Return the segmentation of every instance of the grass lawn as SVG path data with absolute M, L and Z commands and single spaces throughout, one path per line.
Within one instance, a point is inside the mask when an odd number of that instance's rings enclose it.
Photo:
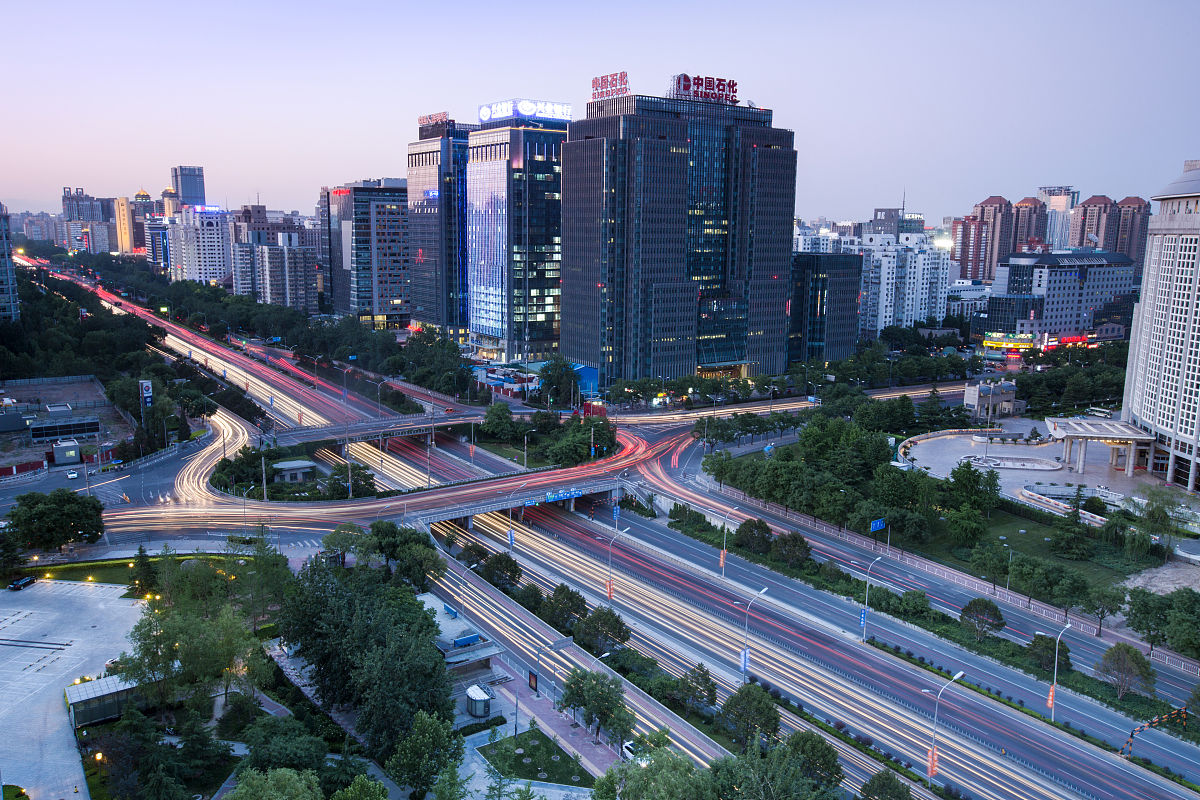
M 475 444 L 513 463 L 518 468 L 524 466 L 524 450 L 522 446 L 517 446 L 495 442 L 481 442 L 477 440 Z M 529 468 L 536 468 L 550 466 L 550 463 L 541 459 L 531 450 L 528 461 Z
M 1097 545 L 1096 555 L 1090 561 L 1075 561 L 1059 558 L 1052 553 L 1047 539 L 1053 535 L 1053 529 L 1040 523 L 998 510 L 992 512 L 987 531 L 980 543 L 992 541 L 1011 546 L 1015 554 L 1041 558 L 1079 572 L 1089 583 L 1107 586 L 1121 581 L 1131 574 L 1156 564 L 1158 560 L 1153 558 L 1128 562 L 1121 551 L 1101 544 Z M 946 532 L 940 532 L 915 550 L 928 558 L 969 573 L 969 562 L 955 555 L 962 550 L 955 546 Z
M 20 800 L 27 797 L 23 788 L 10 784 L 3 784 L 3 800 Z
M 492 763 L 495 749 L 506 743 L 514 744 L 517 752 L 509 768 L 504 770 L 506 776 L 522 781 L 534 780 L 573 786 L 593 787 L 594 779 L 582 766 L 557 745 L 549 735 L 536 728 L 479 748 L 479 752 Z
M 125 585 L 129 583 L 133 563 L 133 559 L 112 559 L 104 560 L 58 564 L 41 567 L 26 567 L 21 570 L 22 574 L 34 574 L 41 580 L 85 581 Z M 175 555 L 177 561 L 184 561 L 199 557 L 215 560 L 224 560 L 224 555 Z M 159 562 L 162 557 L 151 557 L 152 562 Z

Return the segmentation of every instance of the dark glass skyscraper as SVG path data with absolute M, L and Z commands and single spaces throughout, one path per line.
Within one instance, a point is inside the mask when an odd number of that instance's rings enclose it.
M 17 288 L 15 268 L 12 256 L 12 252 L 10 232 L 10 218 L 4 205 L 0 203 L 0 321 L 17 321 L 20 316 L 20 306 Z
M 172 187 L 178 196 L 180 204 L 185 205 L 202 206 L 206 205 L 206 197 L 203 166 L 176 166 L 171 168 Z
M 772 111 L 720 102 L 630 95 L 588 103 L 586 120 L 571 123 L 563 158 L 563 325 L 561 351 L 568 359 L 597 368 L 602 390 L 616 380 L 706 374 L 748 375 L 781 373 L 786 365 L 796 167 L 793 132 L 771 127 Z
M 408 300 L 407 191 L 405 179 L 383 179 L 361 181 L 323 190 L 321 202 L 323 226 L 321 251 L 327 253 L 332 286 L 331 302 L 335 313 L 353 315 L 378 329 L 406 328 L 410 320 Z
M 863 266 L 863 255 L 853 253 L 795 253 L 792 262 L 793 293 L 790 303 L 790 322 L 788 338 L 788 363 L 815 360 L 828 362 L 846 359 L 854 354 L 858 333 L 860 284 Z
M 567 124 L 561 117 L 569 115 L 569 106 L 516 99 L 483 107 L 480 118 L 487 117 L 480 130 L 470 132 L 467 178 L 469 334 L 480 355 L 502 361 L 543 359 L 557 351 L 560 331 L 561 260 L 562 256 L 561 155 Z
M 468 251 L 466 218 L 467 204 L 466 180 L 468 156 L 468 134 L 480 126 L 457 123 L 441 114 L 423 122 L 419 129 L 419 140 L 408 145 L 409 233 L 411 314 L 413 322 L 441 327 L 446 335 L 459 341 L 466 341 L 468 317 Z

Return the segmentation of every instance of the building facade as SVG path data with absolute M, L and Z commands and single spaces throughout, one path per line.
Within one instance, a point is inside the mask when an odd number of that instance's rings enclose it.
M 181 205 L 206 206 L 206 197 L 203 166 L 172 166 L 171 171 L 171 185 Z
M 951 256 L 957 265 L 957 279 L 970 281 L 983 280 L 990 243 L 990 227 L 977 216 L 970 215 L 954 219 L 951 224 L 951 236 L 953 241 Z
M 1156 437 L 1147 468 L 1171 482 L 1193 491 L 1200 487 L 1200 427 L 1197 420 L 1200 401 L 1200 271 L 1197 257 L 1200 246 L 1200 160 L 1185 162 L 1183 175 L 1152 199 L 1159 202 L 1159 213 L 1150 220 L 1140 299 L 1135 310 L 1125 387 L 1123 418 Z
M 478 125 L 457 123 L 444 113 L 420 118 L 419 140 L 408 145 L 408 165 L 411 316 L 414 323 L 439 327 L 445 335 L 460 342 L 468 340 L 469 299 L 468 284 L 467 173 L 469 132 L 480 129 Z
M 467 175 L 468 323 L 472 345 L 481 357 L 502 362 L 540 360 L 558 352 L 560 340 L 563 242 L 562 157 L 570 106 L 517 99 L 481 107 L 481 129 L 469 133 Z
M 1003 353 L 1070 344 L 1086 344 L 1104 338 L 1121 338 L 1128 332 L 1137 287 L 1133 262 L 1123 254 L 1104 251 L 1071 250 L 1046 253 L 1012 253 L 1003 261 L 991 288 L 986 310 L 976 314 L 972 321 L 972 336 L 982 340 L 985 351 Z
M 1048 212 L 1044 202 L 1034 197 L 1026 197 L 1013 205 L 1013 235 L 1012 252 L 1024 251 L 1027 247 L 1042 245 L 1046 242 L 1048 231 Z
M 4 205 L 0 203 L 0 321 L 16 322 L 20 317 L 20 306 L 14 262 L 12 256 L 12 246 L 10 226 L 10 217 Z
M 816 360 L 824 362 L 843 360 L 853 355 L 858 338 L 859 296 L 864 256 L 852 253 L 795 253 L 792 259 L 792 294 L 789 304 L 788 363 Z
M 180 216 L 166 219 L 170 276 L 172 281 L 186 280 L 209 284 L 223 283 L 229 276 L 232 270 L 232 249 L 227 214 L 215 206 L 184 206 Z
M 1079 192 L 1070 186 L 1046 186 L 1038 188 L 1037 199 L 1046 204 L 1047 222 L 1046 244 L 1053 250 L 1065 249 L 1069 246 L 1071 211 L 1079 203 Z
M 791 253 L 797 159 L 792 131 L 773 127 L 771 110 L 714 101 L 629 95 L 589 102 L 586 119 L 572 123 L 564 152 L 563 309 L 563 355 L 572 361 L 597 368 L 601 390 L 617 380 L 699 374 L 745 376 L 782 373 L 787 359 L 787 302 L 791 294 Z
M 858 249 L 863 256 L 859 326 L 859 335 L 873 340 L 883 328 L 890 326 L 906 327 L 932 319 L 940 323 L 945 316 L 948 291 L 953 263 L 949 253 L 933 246 L 926 235 L 909 233 L 896 237 L 889 234 L 865 234 Z
M 1002 196 L 991 196 L 974 207 L 973 215 L 987 226 L 989 233 L 983 261 L 981 275 L 960 275 L 965 279 L 981 279 L 986 281 L 993 280 L 998 266 L 1002 258 L 1012 251 L 1014 239 L 1014 219 L 1012 204 Z
M 331 300 L 334 313 L 355 316 L 361 321 L 378 329 L 396 329 L 408 326 L 410 319 L 408 298 L 409 262 L 408 242 L 407 185 L 405 179 L 385 178 L 351 183 L 331 189 L 322 189 L 321 211 L 323 243 L 320 250 L 328 254 Z

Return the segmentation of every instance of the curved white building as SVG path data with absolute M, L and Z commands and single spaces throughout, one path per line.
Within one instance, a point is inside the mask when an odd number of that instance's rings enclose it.
M 1147 467 L 1168 481 L 1195 491 L 1200 480 L 1200 441 L 1197 423 L 1197 407 L 1200 402 L 1200 273 L 1197 257 L 1200 246 L 1200 160 L 1184 162 L 1184 174 L 1152 198 L 1160 204 L 1159 211 L 1150 219 L 1140 300 L 1135 308 L 1124 398 L 1124 418 L 1156 438 Z

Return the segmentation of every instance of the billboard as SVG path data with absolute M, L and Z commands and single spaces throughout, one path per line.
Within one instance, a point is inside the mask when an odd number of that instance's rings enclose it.
M 151 380 L 140 380 L 139 383 L 142 406 L 147 408 L 152 406 L 153 402 L 153 385 Z

